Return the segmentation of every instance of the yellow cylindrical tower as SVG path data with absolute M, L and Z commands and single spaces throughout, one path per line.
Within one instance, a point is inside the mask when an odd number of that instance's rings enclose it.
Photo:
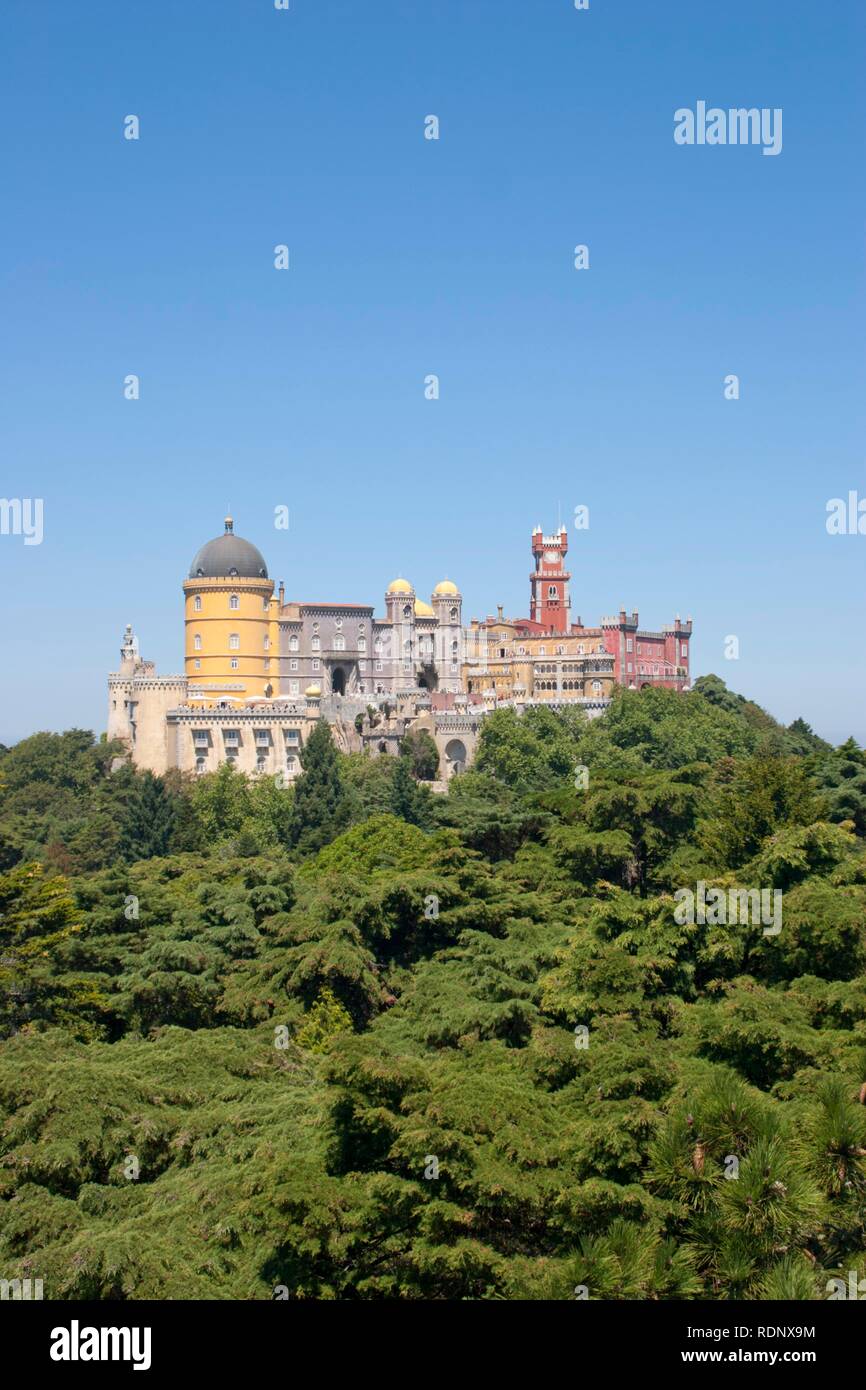
M 183 586 L 185 597 L 185 673 L 190 684 L 189 701 L 209 703 L 219 699 L 230 699 L 241 705 L 249 698 L 277 693 L 279 664 L 271 602 L 274 587 L 262 555 L 254 545 L 234 534 L 232 517 L 226 517 L 224 534 L 205 544 L 195 556 Z

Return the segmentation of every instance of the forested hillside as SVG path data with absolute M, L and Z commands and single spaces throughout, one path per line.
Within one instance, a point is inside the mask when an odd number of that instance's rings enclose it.
M 222 770 L 191 781 L 114 767 L 118 750 L 82 731 L 35 735 L 0 755 L 0 1277 L 43 1277 L 46 1298 L 155 1299 L 819 1299 L 863 1259 L 866 1205 L 866 754 L 852 741 L 834 750 L 799 720 L 788 728 L 708 676 L 686 697 L 662 690 L 619 693 L 605 718 L 587 723 L 576 711 L 498 711 L 486 720 L 476 765 L 437 797 L 423 785 L 436 751 L 417 738 L 394 760 L 339 755 L 324 723 L 307 745 L 294 789 Z M 781 892 L 780 930 L 707 910 L 684 920 L 682 893 L 699 887 Z

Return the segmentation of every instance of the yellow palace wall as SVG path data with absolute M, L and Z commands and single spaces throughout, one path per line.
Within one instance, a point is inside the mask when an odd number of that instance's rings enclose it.
M 228 577 L 224 579 L 203 578 L 185 580 L 185 674 L 190 683 L 206 685 L 243 685 L 242 697 L 262 696 L 269 683 L 278 694 L 279 648 L 279 627 L 271 580 Z M 190 699 L 208 699 L 207 694 L 197 695 L 191 691 Z M 232 635 L 237 637 L 237 646 L 232 646 Z M 238 606 L 230 606 L 234 596 Z

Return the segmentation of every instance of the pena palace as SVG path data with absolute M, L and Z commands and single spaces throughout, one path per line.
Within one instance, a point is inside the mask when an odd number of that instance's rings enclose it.
M 529 617 L 490 616 L 465 622 L 459 585 L 448 577 L 439 582 L 426 601 L 407 578 L 397 577 L 386 588 L 382 615 L 370 604 L 287 597 L 282 581 L 275 587 L 260 549 L 235 533 L 233 518 L 225 518 L 225 531 L 199 548 L 183 581 L 184 673 L 158 676 L 152 661 L 142 660 L 131 625 L 125 631 L 119 668 L 109 676 L 108 736 L 123 743 L 132 762 L 160 774 L 171 768 L 201 774 L 229 761 L 245 772 L 278 775 L 290 781 L 301 771 L 300 754 L 311 728 L 324 717 L 342 751 L 395 754 L 406 731 L 427 729 L 439 749 L 442 781 L 471 764 L 482 718 L 501 706 L 575 705 L 594 718 L 608 707 L 616 684 L 631 689 L 661 686 L 683 692 L 689 689 L 691 618 L 655 631 L 641 629 L 637 611 L 602 618 L 596 627 L 571 618 L 566 527 L 550 535 L 532 530 Z

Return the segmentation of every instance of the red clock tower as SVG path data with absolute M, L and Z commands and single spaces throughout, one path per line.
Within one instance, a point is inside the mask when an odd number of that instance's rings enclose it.
M 536 569 L 530 574 L 531 596 L 530 617 L 547 631 L 566 633 L 569 629 L 570 601 L 568 583 L 571 577 L 564 567 L 568 544 L 566 527 L 562 526 L 559 532 L 551 536 L 544 536 L 539 525 L 532 532 L 532 551 Z

